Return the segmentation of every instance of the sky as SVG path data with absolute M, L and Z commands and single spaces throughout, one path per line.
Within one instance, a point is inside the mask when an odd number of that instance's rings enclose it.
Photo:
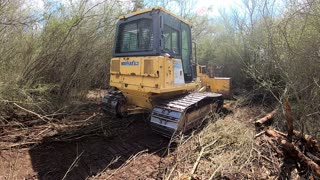
M 242 7 L 241 6 L 242 0 L 197 0 L 196 9 L 197 14 L 200 15 L 202 15 L 210 6 L 210 10 L 207 11 L 207 13 L 211 16 L 219 16 L 219 11 L 224 9 L 224 10 L 228 11 L 232 9 L 230 8 L 234 8 L 238 9 Z
M 196 13 L 200 16 L 205 14 L 207 13 L 211 16 L 219 16 L 219 11 L 223 9 L 227 11 L 231 9 L 232 8 L 240 8 L 242 0 L 197 0 L 196 2 L 195 9 Z M 44 3 L 43 0 L 26 0 L 25 2 L 26 6 L 30 7 L 36 12 L 43 12 L 44 10 Z M 49 2 L 55 2 L 59 4 L 68 4 L 70 0 L 44 0 L 44 1 Z M 100 0 L 91 0 L 94 1 L 102 1 Z M 121 0 L 124 1 L 129 1 L 127 0 Z M 210 10 L 207 9 L 210 7 Z

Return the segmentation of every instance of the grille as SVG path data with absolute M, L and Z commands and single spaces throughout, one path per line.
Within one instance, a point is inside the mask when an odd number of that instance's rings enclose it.
M 116 72 L 120 72 L 120 60 L 113 60 L 111 63 L 111 71 Z
M 116 52 L 119 53 L 137 52 L 142 51 L 148 51 L 152 50 L 153 40 L 152 24 L 152 20 L 146 19 L 140 19 L 142 20 L 138 20 L 126 23 L 120 25 L 119 30 L 116 46 Z
M 152 60 L 144 60 L 144 74 L 153 74 L 154 72 L 153 68 L 153 64 Z

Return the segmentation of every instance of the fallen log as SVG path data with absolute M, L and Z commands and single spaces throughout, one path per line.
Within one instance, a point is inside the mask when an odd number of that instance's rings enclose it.
M 255 125 L 258 127 L 260 127 L 264 124 L 268 122 L 273 118 L 277 111 L 278 110 L 273 110 L 273 111 L 269 113 L 265 116 L 261 118 L 256 121 L 255 120 Z
M 306 167 L 309 167 L 315 172 L 317 176 L 320 176 L 320 166 L 315 162 L 318 162 L 319 158 L 310 153 L 307 153 L 308 157 L 300 151 L 298 147 L 291 143 L 286 140 L 283 140 L 283 135 L 278 133 L 277 131 L 269 129 L 268 129 L 264 131 L 268 136 L 273 137 L 281 146 L 284 152 L 289 156 L 298 162 L 302 165 Z M 308 139 L 312 145 L 316 145 L 319 146 L 319 145 L 315 139 L 311 136 L 307 135 L 302 135 L 300 132 L 293 130 L 293 134 L 302 139 L 308 142 Z M 275 147 L 270 139 L 266 139 L 267 141 L 275 151 L 279 154 L 281 154 L 279 149 L 275 148 Z
M 276 139 L 278 142 L 280 140 L 281 136 L 280 134 L 273 130 L 269 129 L 265 130 L 265 131 L 267 135 L 272 137 Z
M 320 153 L 320 145 L 318 141 L 313 137 L 309 135 L 302 134 L 302 133 L 296 130 L 293 130 L 293 134 L 300 139 L 301 139 L 306 142 L 306 147 L 315 151 L 319 153 Z M 274 138 L 278 141 L 280 140 L 281 136 L 286 137 L 287 137 L 287 135 L 279 131 L 275 130 L 268 129 L 264 132 L 269 136 L 270 136 Z
M 291 143 L 290 143 L 285 140 L 281 140 L 281 145 L 283 148 L 288 154 L 290 156 L 296 160 L 303 165 L 306 166 L 310 167 L 319 177 L 320 175 L 320 168 L 318 164 L 317 164 L 309 158 L 302 153 L 298 148 Z

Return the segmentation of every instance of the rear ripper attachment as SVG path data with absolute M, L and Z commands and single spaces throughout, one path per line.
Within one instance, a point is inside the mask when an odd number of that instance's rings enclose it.
M 207 92 L 209 93 L 192 93 L 185 96 L 173 99 L 167 100 L 155 106 L 152 112 L 151 117 L 150 123 L 153 130 L 167 137 L 171 137 L 173 135 L 178 132 L 184 132 L 200 124 L 205 117 L 211 113 L 216 113 L 222 108 L 223 104 L 223 99 L 221 94 L 213 93 Z

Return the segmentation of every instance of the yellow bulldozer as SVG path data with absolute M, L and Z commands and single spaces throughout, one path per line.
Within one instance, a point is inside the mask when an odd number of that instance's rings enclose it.
M 141 10 L 124 16 L 120 16 L 117 24 L 113 54 L 110 64 L 110 89 L 102 101 L 102 109 L 106 112 L 122 117 L 134 114 L 145 113 L 150 113 L 150 125 L 153 130 L 165 136 L 170 137 L 175 133 L 185 132 L 199 124 L 208 114 L 217 112 L 223 105 L 223 96 L 230 96 L 230 78 L 210 78 L 206 73 L 206 67 L 198 65 L 192 53 L 194 48 L 191 35 L 191 24 L 185 20 L 175 15 L 163 8 L 156 7 Z

